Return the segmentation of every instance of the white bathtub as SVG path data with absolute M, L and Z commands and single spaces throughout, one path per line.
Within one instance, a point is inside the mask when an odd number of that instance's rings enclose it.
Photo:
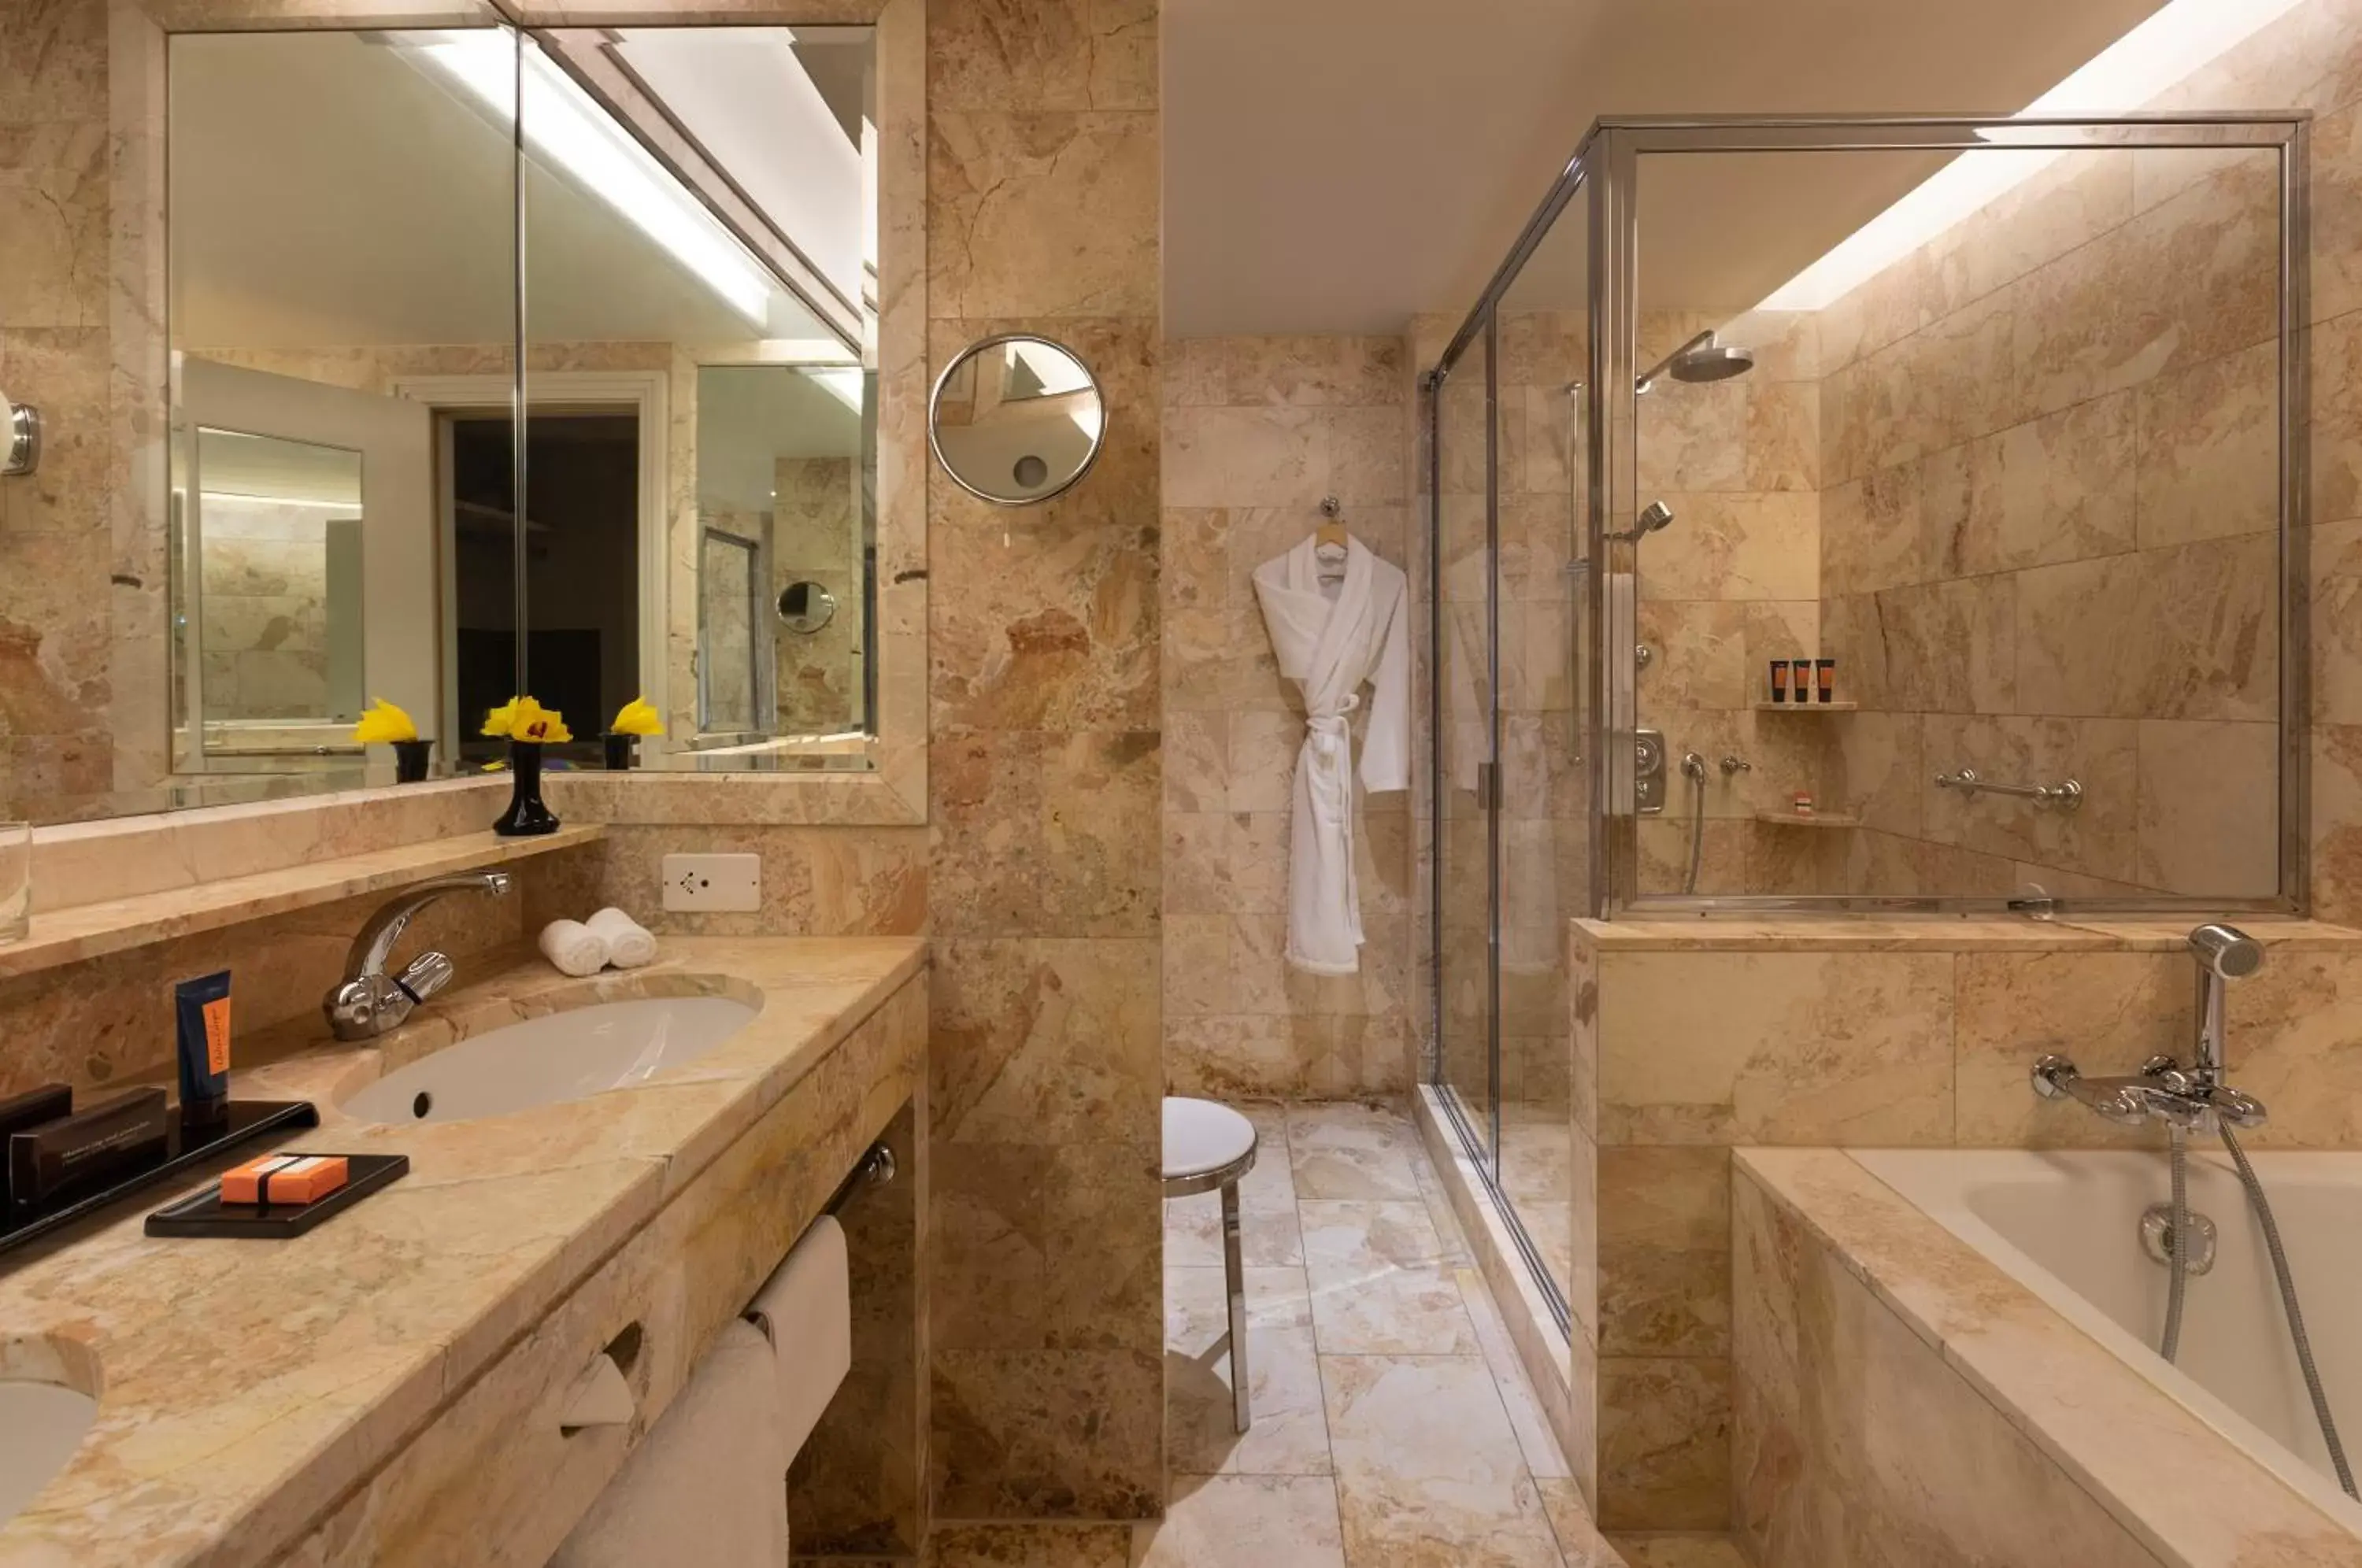
M 2168 1160 L 2160 1152 L 1854 1151 L 1863 1165 L 2356 1533 L 2362 1534 L 2362 1508 L 2339 1490 L 2289 1336 L 2264 1240 L 2229 1157 L 2213 1139 L 2193 1143 L 2188 1176 L 2191 1207 L 2216 1222 L 2219 1252 L 2212 1273 L 2190 1279 L 2179 1364 L 2169 1364 L 2154 1352 L 2164 1321 L 2169 1271 L 2145 1253 L 2138 1230 L 2143 1210 L 2169 1198 Z M 2362 1154 L 2251 1154 L 2271 1203 L 2298 1287 L 2311 1344 L 2350 1462 L 2362 1469 Z

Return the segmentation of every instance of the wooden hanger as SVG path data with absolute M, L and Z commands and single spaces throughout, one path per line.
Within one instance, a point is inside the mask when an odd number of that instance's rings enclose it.
M 1336 497 L 1329 496 L 1320 502 L 1319 510 L 1327 520 L 1317 528 L 1315 535 L 1316 548 L 1336 547 L 1344 548 L 1349 545 L 1350 536 L 1341 518 L 1341 504 Z

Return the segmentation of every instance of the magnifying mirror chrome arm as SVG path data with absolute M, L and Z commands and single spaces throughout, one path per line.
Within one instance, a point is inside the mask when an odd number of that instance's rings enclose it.
M 5 444 L 5 455 L 0 455 L 0 476 L 29 475 L 38 469 L 41 445 L 41 420 L 38 410 L 34 405 L 12 403 L 4 393 L 0 393 L 0 415 L 5 415 L 5 423 L 0 423 L 0 444 Z

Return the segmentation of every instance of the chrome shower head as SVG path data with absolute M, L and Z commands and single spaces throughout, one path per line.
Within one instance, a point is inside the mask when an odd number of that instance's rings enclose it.
M 2212 922 L 2195 927 L 2188 936 L 2188 945 L 2203 970 L 2223 979 L 2239 979 L 2254 975 L 2263 965 L 2265 954 L 2260 944 L 2247 934 L 2230 925 Z
M 1718 344 L 1716 332 L 1710 330 L 1697 334 L 1637 379 L 1635 391 L 1645 394 L 1665 375 L 1683 383 L 1714 382 L 1740 375 L 1754 368 L 1755 359 L 1751 349 Z
M 1639 514 L 1630 529 L 1607 536 L 1612 540 L 1619 542 L 1635 542 L 1671 525 L 1675 518 L 1672 510 L 1661 501 L 1653 501 Z

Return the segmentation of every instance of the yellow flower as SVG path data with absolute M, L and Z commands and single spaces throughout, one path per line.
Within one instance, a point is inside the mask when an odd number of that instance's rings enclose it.
M 543 709 L 530 695 L 521 695 L 489 713 L 482 733 L 489 736 L 506 736 L 513 741 L 538 744 L 552 744 L 570 741 L 572 737 L 558 711 Z
M 410 742 L 418 738 L 418 731 L 413 719 L 405 711 L 381 698 L 374 698 L 355 726 L 352 738 L 356 744 Z
M 664 732 L 662 721 L 657 710 L 642 697 L 635 697 L 618 712 L 611 726 L 611 733 L 644 736 L 661 735 Z

